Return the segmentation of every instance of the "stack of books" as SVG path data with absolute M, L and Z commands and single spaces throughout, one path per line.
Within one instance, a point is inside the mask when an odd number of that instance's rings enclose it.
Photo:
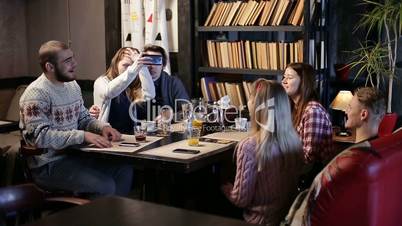
M 253 69 L 278 70 L 284 70 L 287 64 L 291 62 L 303 62 L 303 41 L 301 40 L 293 43 L 277 42 L 258 42 L 246 40 L 228 42 L 224 41 L 207 40 L 208 63 L 209 67 L 228 68 Z
M 220 1 L 214 4 L 203 26 L 270 26 L 289 25 L 300 26 L 303 22 L 303 16 L 304 0 L 262 0 L 260 1 L 251 0 L 247 1 Z

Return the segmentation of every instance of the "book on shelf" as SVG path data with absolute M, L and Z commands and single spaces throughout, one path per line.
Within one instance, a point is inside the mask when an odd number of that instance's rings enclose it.
M 233 26 L 237 26 L 241 16 L 244 11 L 245 7 L 246 9 L 247 3 L 248 2 L 242 2 L 240 5 L 240 6 L 233 20 L 230 25 Z
M 283 11 L 281 16 L 278 22 L 278 25 L 281 25 L 288 24 L 289 17 L 290 17 L 292 13 L 295 9 L 296 0 L 288 0 L 286 7 Z
M 228 17 L 225 22 L 224 25 L 225 26 L 230 26 L 232 22 L 235 17 L 236 14 L 242 3 L 241 1 L 236 1 L 238 2 L 233 3 L 233 7 L 232 7 L 230 12 L 229 13 Z
M 230 103 L 233 105 L 238 107 L 240 105 L 239 102 L 238 97 L 236 91 L 236 85 L 233 83 L 226 82 L 224 83 L 226 92 L 229 97 L 231 101 Z
M 215 65 L 213 54 L 214 54 L 213 50 L 213 46 L 211 41 L 209 39 L 207 42 L 207 49 L 208 59 L 208 63 L 210 67 L 217 67 L 216 63 Z
M 245 20 L 244 20 L 243 24 L 239 24 L 243 26 L 248 25 L 249 20 L 250 20 L 253 15 L 256 8 L 257 8 L 258 2 L 251 0 L 249 2 L 250 6 L 249 8 L 249 12 L 244 12 L 248 14 L 243 16 L 245 16 Z
M 213 101 L 212 98 L 209 88 L 209 83 L 215 83 L 215 78 L 213 77 L 202 77 L 200 81 L 201 91 L 203 96 L 205 100 L 209 101 Z
M 264 23 L 264 26 L 271 25 L 273 25 L 275 19 L 276 13 L 277 12 L 279 7 L 280 7 L 280 0 L 274 0 L 273 4 L 272 2 L 272 6 L 271 8 L 267 19 Z
M 244 42 L 243 40 L 239 43 L 241 51 L 242 69 L 243 68 L 245 68 L 246 63 L 245 50 L 244 46 Z
M 254 6 L 252 10 L 248 16 L 246 21 L 245 24 L 246 25 L 254 25 L 251 22 L 254 17 L 257 13 L 257 11 L 258 11 L 262 1 L 258 2 L 255 2 Z
M 218 94 L 219 98 L 217 99 L 221 99 L 220 98 L 227 95 L 224 83 L 222 82 L 217 82 L 216 85 L 218 90 Z
M 224 3 L 224 9 L 222 15 L 219 19 L 217 26 L 223 26 L 227 18 L 232 7 L 232 4 L 230 3 Z
M 216 11 L 218 4 L 216 3 L 214 3 L 206 20 L 204 24 L 204 26 L 210 26 L 211 19 L 213 18 L 215 13 L 216 13 Z
M 298 0 L 297 4 L 294 11 L 296 11 L 295 12 L 291 21 L 287 21 L 291 24 L 295 26 L 301 25 L 303 23 L 304 11 L 304 0 Z
M 279 52 L 278 50 L 279 64 L 279 68 L 284 69 L 286 65 L 284 64 L 286 64 L 285 57 L 285 51 L 286 53 L 284 42 L 280 42 L 279 44 L 278 42 L 279 48 L 278 47 Z
M 256 42 L 251 42 L 251 51 L 253 66 L 252 68 L 258 68 L 257 57 L 258 59 L 257 55 L 256 46 Z
M 271 25 L 277 25 L 277 20 L 278 22 L 281 13 L 284 7 L 285 3 L 286 0 L 279 0 L 275 11 L 273 15 L 273 18 L 270 24 Z
M 208 85 L 209 92 L 211 97 L 211 100 L 209 101 L 218 101 L 219 99 L 218 91 L 217 90 L 216 83 L 214 82 L 209 82 Z
M 221 18 L 224 6 L 224 2 L 219 2 L 214 4 L 218 4 L 217 5 L 215 12 L 213 13 L 211 21 L 209 25 L 207 26 L 217 26 L 218 20 Z
M 205 100 L 212 102 L 217 101 L 224 96 L 228 95 L 231 101 L 230 104 L 231 104 L 237 107 L 241 107 L 247 105 L 251 93 L 252 87 L 252 82 L 245 81 L 237 82 L 221 82 L 217 81 L 217 78 L 210 76 L 205 76 L 207 77 L 202 77 L 200 82 L 202 94 Z
M 304 0 L 259 0 L 261 1 L 253 0 L 243 1 L 237 0 L 239 1 L 219 1 L 214 3 L 204 23 L 204 26 L 252 26 L 256 25 L 263 26 L 275 26 L 288 24 L 298 26 L 301 24 L 303 15 Z
M 253 13 L 253 14 L 249 21 L 248 20 L 248 25 L 255 25 L 257 20 L 261 15 L 265 6 L 266 2 L 267 1 L 261 1 L 260 3 L 259 1 L 258 7 L 256 9 L 255 13 Z
M 292 21 L 294 16 L 297 9 L 298 3 L 301 0 L 291 0 L 293 1 L 292 5 L 293 4 L 291 11 L 290 11 L 288 16 L 286 18 L 287 21 L 286 22 L 287 24 L 291 24 L 291 20 Z
M 220 46 L 222 59 L 221 60 L 223 69 L 224 68 L 228 68 L 229 66 L 229 61 L 228 46 L 228 42 L 219 42 Z
M 292 43 L 278 42 L 267 42 L 244 40 L 246 41 L 221 41 L 207 40 L 207 52 L 208 52 L 206 61 L 210 67 L 229 68 L 254 69 L 277 70 L 283 70 L 288 63 L 293 62 L 303 62 L 303 39 Z
M 289 12 L 292 8 L 292 0 L 284 0 L 283 6 L 278 17 L 277 22 L 276 20 L 276 25 L 281 25 L 286 23 L 287 19 L 288 15 L 289 17 Z
M 272 15 L 273 8 L 274 8 L 277 1 L 278 0 L 271 0 L 266 2 L 263 12 L 264 11 L 259 21 L 259 25 L 262 26 L 267 26 L 271 15 Z
M 246 22 L 247 20 L 250 16 L 256 4 L 256 2 L 252 0 L 251 0 L 249 1 L 248 1 L 244 10 L 242 13 L 242 14 L 238 22 L 238 25 L 242 26 L 246 25 Z
M 251 68 L 253 67 L 252 60 L 251 49 L 250 42 L 251 41 L 247 40 L 244 42 L 245 48 L 244 47 L 245 51 L 245 55 L 246 63 L 244 68 L 252 69 Z
M 238 103 L 240 105 L 236 105 L 240 107 L 247 105 L 246 97 L 245 94 L 244 90 L 243 85 L 242 83 L 236 83 L 235 86 L 236 90 L 235 91 L 237 95 Z

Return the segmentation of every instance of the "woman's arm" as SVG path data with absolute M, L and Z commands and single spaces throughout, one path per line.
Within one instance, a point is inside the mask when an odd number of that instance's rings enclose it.
M 155 87 L 151 76 L 149 72 L 148 68 L 144 67 L 140 70 L 139 74 L 139 78 L 141 82 L 143 97 L 144 100 L 150 100 L 154 98 L 155 98 Z
M 140 64 L 135 63 L 133 64 L 127 68 L 127 70 L 112 80 L 108 82 L 104 79 L 108 79 L 106 78 L 101 78 L 95 82 L 94 87 L 94 97 L 95 95 L 102 99 L 111 99 L 117 96 L 126 89 L 137 76 L 139 71 L 143 66 L 144 65 Z M 94 104 L 98 105 L 98 103 Z
M 230 201 L 234 204 L 239 207 L 245 207 L 251 203 L 255 190 L 256 179 L 257 175 L 255 154 L 254 152 L 255 146 L 250 138 L 240 144 L 238 149 L 236 153 L 237 159 L 237 165 L 235 181 L 233 187 L 229 192 L 225 192 L 225 194 Z
M 302 130 L 301 137 L 303 145 L 304 156 L 305 162 L 311 162 L 325 160 L 327 155 L 331 155 L 332 133 L 332 125 L 327 114 L 324 110 L 319 107 L 314 106 L 308 108 L 303 114 L 302 121 L 303 125 Z

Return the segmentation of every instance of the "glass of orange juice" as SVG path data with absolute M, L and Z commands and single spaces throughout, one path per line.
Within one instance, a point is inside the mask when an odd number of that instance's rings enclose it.
M 198 128 L 191 128 L 188 130 L 187 137 L 187 141 L 189 146 L 198 146 L 199 144 L 200 131 L 202 131 Z

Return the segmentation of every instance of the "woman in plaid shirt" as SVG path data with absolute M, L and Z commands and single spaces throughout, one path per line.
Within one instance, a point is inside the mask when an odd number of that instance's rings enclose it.
M 328 161 L 332 156 L 332 125 L 328 114 L 323 106 L 318 102 L 314 86 L 314 70 L 311 65 L 302 63 L 292 63 L 287 66 L 283 77 L 282 84 L 291 100 L 293 124 L 301 138 L 303 144 L 304 160 L 309 166 L 314 165 L 313 175 L 314 174 L 318 173 L 323 166 L 322 162 Z

